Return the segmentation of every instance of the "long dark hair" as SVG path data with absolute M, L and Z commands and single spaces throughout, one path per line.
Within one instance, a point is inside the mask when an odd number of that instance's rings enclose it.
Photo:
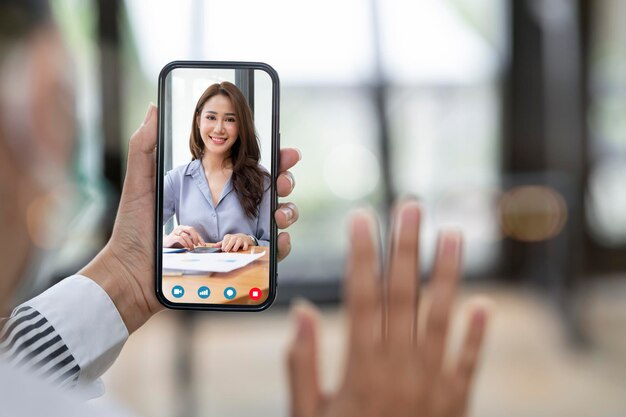
M 260 146 L 253 119 L 251 110 L 245 97 L 235 85 L 226 81 L 209 86 L 200 97 L 195 108 L 193 118 L 189 144 L 192 155 L 192 160 L 201 159 L 204 152 L 204 144 L 199 129 L 197 118 L 206 102 L 215 95 L 222 95 L 229 98 L 234 107 L 239 130 L 239 137 L 230 150 L 230 156 L 233 166 L 232 183 L 241 205 L 248 217 L 253 218 L 258 215 L 258 209 L 264 193 L 264 179 L 270 177 L 268 173 L 259 167 L 260 153 Z

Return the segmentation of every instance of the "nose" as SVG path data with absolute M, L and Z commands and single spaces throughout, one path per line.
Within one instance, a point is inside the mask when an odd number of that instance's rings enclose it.
M 213 129 L 214 132 L 219 133 L 223 132 L 224 130 L 224 128 L 223 121 L 219 119 L 215 122 Z

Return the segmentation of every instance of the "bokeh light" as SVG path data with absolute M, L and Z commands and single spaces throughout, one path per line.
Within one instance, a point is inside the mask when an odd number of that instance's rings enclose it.
M 558 235 L 565 225 L 568 217 L 568 210 L 564 198 L 554 189 L 544 186 L 519 186 L 504 193 L 500 201 L 500 217 L 503 233 L 507 236 L 514 239 L 527 242 L 537 242 L 550 239 Z

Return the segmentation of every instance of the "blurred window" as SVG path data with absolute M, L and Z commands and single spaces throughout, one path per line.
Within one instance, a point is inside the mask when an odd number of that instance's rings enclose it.
M 593 33 L 591 34 L 590 89 L 590 145 L 589 149 L 591 165 L 587 201 L 587 214 L 592 234 L 598 241 L 607 246 L 618 246 L 626 243 L 626 194 L 624 188 L 626 181 L 626 95 L 626 53 L 624 46 L 626 40 L 626 30 L 622 18 L 626 13 L 626 3 L 619 0 L 600 0 L 593 3 L 594 11 Z

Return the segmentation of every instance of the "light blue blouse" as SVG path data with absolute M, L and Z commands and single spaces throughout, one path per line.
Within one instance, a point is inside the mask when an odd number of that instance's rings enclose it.
M 248 217 L 241 206 L 230 177 L 224 187 L 216 207 L 214 207 L 209 186 L 200 160 L 197 159 L 189 163 L 175 168 L 167 173 L 164 180 L 163 220 L 164 224 L 175 214 L 179 225 L 192 226 L 203 238 L 207 242 L 220 242 L 226 234 L 242 233 L 255 236 L 261 246 L 269 246 L 270 234 L 270 179 L 266 178 L 265 189 L 259 208 L 257 216 L 253 218 Z

